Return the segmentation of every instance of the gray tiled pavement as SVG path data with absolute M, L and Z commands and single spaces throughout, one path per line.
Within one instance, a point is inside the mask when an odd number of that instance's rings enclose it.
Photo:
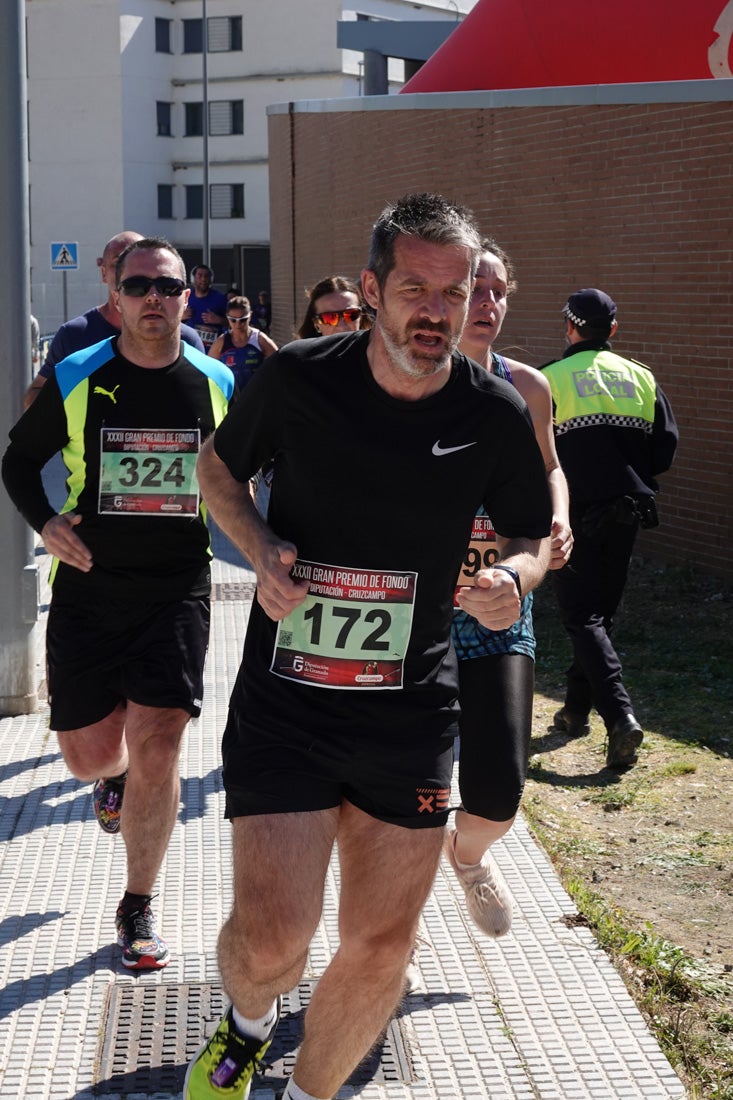
M 161 876 L 158 910 L 173 957 L 167 970 L 136 976 L 122 971 L 114 945 L 113 912 L 123 885 L 123 845 L 101 833 L 93 818 L 88 786 L 69 777 L 47 726 L 47 712 L 0 721 L 0 1099 L 89 1100 L 96 1096 L 171 1099 L 178 1095 L 185 1062 L 218 1017 L 222 1002 L 215 956 L 216 933 L 230 903 L 230 846 L 219 773 L 219 743 L 231 681 L 237 669 L 254 576 L 229 556 L 219 539 L 205 710 L 189 728 L 182 756 L 182 808 Z M 405 999 L 380 1053 L 337 1095 L 383 1100 L 683 1100 L 685 1092 L 604 953 L 581 923 L 549 862 L 520 819 L 495 852 L 517 901 L 513 933 L 496 942 L 474 934 L 450 869 L 443 864 L 422 920 L 422 991 Z M 250 1100 L 272 1100 L 293 1060 L 300 1012 L 335 945 L 338 868 L 335 861 L 328 879 L 324 913 L 303 980 L 288 1000 L 283 1039 L 271 1049 L 273 1068 L 253 1088 Z

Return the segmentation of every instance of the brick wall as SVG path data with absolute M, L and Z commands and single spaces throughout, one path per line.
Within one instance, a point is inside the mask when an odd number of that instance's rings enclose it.
M 733 329 L 733 160 L 730 153 L 733 105 L 729 102 L 654 103 L 442 109 L 326 110 L 269 115 L 274 338 L 281 343 L 290 338 L 304 310 L 304 289 L 325 274 L 357 275 L 365 262 L 371 225 L 386 202 L 410 190 L 437 190 L 472 207 L 484 232 L 493 233 L 514 259 L 519 279 L 498 347 L 536 366 L 564 350 L 561 308 L 569 293 L 582 286 L 600 286 L 619 304 L 619 330 L 614 349 L 648 364 L 672 401 L 682 436 L 675 467 L 663 479 L 659 502 L 662 527 L 641 537 L 640 548 L 670 562 L 686 560 L 715 575 L 733 577 L 731 376 Z

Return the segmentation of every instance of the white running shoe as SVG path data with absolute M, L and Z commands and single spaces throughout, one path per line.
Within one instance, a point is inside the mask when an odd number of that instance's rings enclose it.
M 454 850 L 458 831 L 454 829 L 447 834 L 444 846 L 446 856 L 451 865 L 466 896 L 467 905 L 470 916 L 480 931 L 493 938 L 498 938 L 508 933 L 512 923 L 512 905 L 511 896 L 503 877 L 495 861 L 487 850 L 480 863 L 469 867 L 458 867 Z

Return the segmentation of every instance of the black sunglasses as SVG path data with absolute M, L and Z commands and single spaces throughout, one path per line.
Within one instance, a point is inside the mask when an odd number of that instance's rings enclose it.
M 186 288 L 185 281 L 171 277 L 163 276 L 152 278 L 142 275 L 137 275 L 123 279 L 118 285 L 118 290 L 131 297 L 145 297 L 153 287 L 161 296 L 166 298 L 179 297 Z

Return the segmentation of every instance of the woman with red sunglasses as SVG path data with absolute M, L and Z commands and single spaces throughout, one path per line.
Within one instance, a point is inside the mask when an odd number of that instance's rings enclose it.
M 304 318 L 296 334 L 297 338 L 309 338 L 351 332 L 371 326 L 361 294 L 359 286 L 350 279 L 337 275 L 323 278 L 307 291 L 308 305 Z

